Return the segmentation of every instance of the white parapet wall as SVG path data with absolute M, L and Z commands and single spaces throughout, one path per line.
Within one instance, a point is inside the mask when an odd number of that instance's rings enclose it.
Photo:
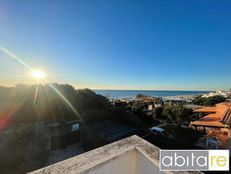
M 155 174 L 164 173 L 159 170 L 159 148 L 151 144 L 135 135 L 130 137 L 102 147 L 96 149 L 82 154 L 77 156 L 57 163 L 35 171 L 30 173 L 33 174 L 80 174 Z M 201 173 L 199 172 L 166 172 L 169 173 L 185 173 L 183 174 L 192 173 Z

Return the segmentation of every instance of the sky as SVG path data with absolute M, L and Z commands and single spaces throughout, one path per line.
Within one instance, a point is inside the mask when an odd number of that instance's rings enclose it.
M 180 0 L 166 0 L 162 1 L 156 0 L 148 0 L 144 1 L 138 0 L 65 0 L 61 1 L 57 0 L 32 0 L 0 0 L 0 47 L 5 48 L 32 67 L 41 69 L 46 73 L 46 77 L 50 82 L 67 83 L 77 88 L 106 89 L 134 89 L 153 90 L 157 89 L 168 90 L 212 90 L 229 89 L 231 85 L 231 9 L 231 1 L 197 0 L 190 1 Z M 20 83 L 35 83 L 30 70 L 0 50 L 0 85 L 14 85 Z

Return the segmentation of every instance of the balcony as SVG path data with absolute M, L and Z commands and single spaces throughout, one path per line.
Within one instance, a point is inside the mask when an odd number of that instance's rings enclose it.
M 116 142 L 96 149 L 82 154 L 77 156 L 57 163 L 35 171 L 30 174 L 53 174 L 51 173 L 60 174 L 110 174 L 153 174 L 166 173 L 159 170 L 159 148 L 151 144 L 135 135 Z M 182 173 L 186 174 L 193 173 L 201 173 L 199 172 L 165 172 L 170 174 L 177 173 Z

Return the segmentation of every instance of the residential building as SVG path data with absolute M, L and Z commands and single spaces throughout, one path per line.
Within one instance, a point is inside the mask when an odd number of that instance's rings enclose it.
M 172 172 L 170 171 L 166 172 L 160 171 L 159 166 L 159 153 L 160 149 L 137 136 L 132 136 L 127 138 L 105 146 L 96 149 L 77 156 L 46 167 L 30 173 L 33 174 L 45 174 L 49 173 L 72 174 L 72 173 L 79 174 L 86 174 L 84 173 L 93 174 L 154 174 L 162 174 L 166 173 L 171 174 L 177 173 L 178 174 L 198 174 L 202 172 L 195 172 L 197 171 L 189 172 L 184 171 L 180 172 Z

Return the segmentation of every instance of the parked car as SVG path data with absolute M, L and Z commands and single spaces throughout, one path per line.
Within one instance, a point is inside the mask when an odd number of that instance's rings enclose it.
M 175 138 L 173 136 L 164 129 L 159 127 L 154 127 L 150 128 L 150 129 L 154 135 L 158 136 L 162 136 L 171 138 Z

